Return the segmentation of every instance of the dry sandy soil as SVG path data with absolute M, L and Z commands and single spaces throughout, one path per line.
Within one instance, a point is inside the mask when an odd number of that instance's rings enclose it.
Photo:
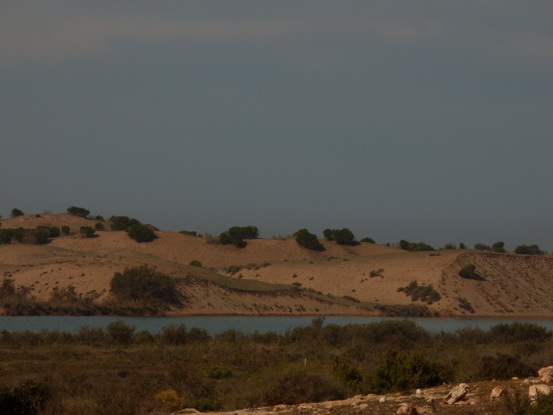
M 101 293 L 100 301 L 109 295 L 109 283 L 114 273 L 129 267 L 147 264 L 176 277 L 189 276 L 185 293 L 190 300 L 184 308 L 172 312 L 183 315 L 206 314 L 268 314 L 347 315 L 376 313 L 367 309 L 325 300 L 347 296 L 367 304 L 404 305 L 413 304 L 412 298 L 397 290 L 415 280 L 420 285 L 430 285 L 441 294 L 441 299 L 427 306 L 438 315 L 502 316 L 553 316 L 553 256 L 527 256 L 463 250 L 412 253 L 386 246 L 363 243 L 357 246 L 342 246 L 324 240 L 325 252 L 314 252 L 301 247 L 292 239 L 264 239 L 250 240 L 245 248 L 218 245 L 208 238 L 188 236 L 172 232 L 158 231 L 156 241 L 138 244 L 121 231 L 99 231 L 96 238 L 82 238 L 77 231 L 82 226 L 92 226 L 98 221 L 65 215 L 29 215 L 1 220 L 1 228 L 48 226 L 70 226 L 72 234 L 53 239 L 48 245 L 37 246 L 20 244 L 0 245 L 0 275 L 14 279 L 17 285 L 31 287 L 36 298 L 47 299 L 54 287 L 74 286 L 79 293 Z M 226 281 L 238 288 L 243 284 L 267 283 L 280 285 L 277 291 L 231 290 L 215 278 L 216 274 L 229 276 Z M 457 272 L 466 264 L 474 264 L 482 280 L 462 279 Z M 316 299 L 305 290 L 290 290 L 293 284 L 324 294 Z M 471 313 L 459 307 L 461 297 L 466 299 L 476 311 Z M 191 261 L 201 261 L 202 268 L 189 266 Z M 227 271 L 231 265 L 240 269 L 232 275 Z

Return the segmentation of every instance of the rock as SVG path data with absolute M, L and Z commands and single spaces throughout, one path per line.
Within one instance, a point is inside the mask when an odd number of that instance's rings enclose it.
M 386 401 L 386 397 L 384 396 L 385 397 L 381 397 L 379 400 L 380 403 L 385 403 Z
M 505 386 L 497 386 L 493 388 L 490 394 L 490 400 L 498 399 L 504 392 L 505 390 Z
M 515 376 L 510 379 L 513 381 L 518 381 L 519 379 L 520 378 Z
M 406 403 L 403 403 L 396 412 L 397 415 L 418 415 L 417 409 L 414 407 Z
M 466 383 L 461 383 L 451 390 L 447 396 L 444 400 L 448 405 L 451 405 L 460 401 L 464 399 L 468 392 L 469 387 Z
M 550 383 L 553 379 L 553 366 L 548 366 L 550 367 L 546 367 L 539 369 L 538 374 L 539 380 L 545 383 Z
M 535 384 L 537 385 L 532 385 L 529 387 L 529 391 L 528 393 L 531 404 L 536 404 L 538 400 L 540 395 L 549 395 L 551 392 L 551 388 L 549 385 L 541 384 Z
M 416 395 L 422 395 L 422 390 L 421 389 L 417 389 L 416 391 Z

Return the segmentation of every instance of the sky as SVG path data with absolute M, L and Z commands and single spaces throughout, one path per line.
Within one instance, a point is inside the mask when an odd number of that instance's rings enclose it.
M 262 237 L 287 236 L 304 227 L 321 236 L 324 229 L 348 227 L 358 239 L 370 236 L 379 243 L 406 240 L 434 245 L 505 242 L 509 250 L 520 244 L 539 244 L 542 249 L 553 251 L 552 189 L 553 155 L 553 3 L 549 0 L 516 1 L 504 0 L 429 1 L 365 0 L 330 1 L 324 0 L 160 0 L 156 1 L 4 0 L 0 4 L 0 215 L 7 218 L 14 207 L 29 213 L 62 213 L 72 205 L 89 209 L 93 215 L 126 215 L 165 230 L 218 234 L 232 226 L 258 226 Z

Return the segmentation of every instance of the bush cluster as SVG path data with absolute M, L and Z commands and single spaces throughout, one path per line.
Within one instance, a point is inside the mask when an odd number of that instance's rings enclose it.
M 257 227 L 253 226 L 247 226 L 243 227 L 235 226 L 230 228 L 226 231 L 221 233 L 219 237 L 220 244 L 226 245 L 231 244 L 239 248 L 244 248 L 248 243 L 244 240 L 251 239 L 257 239 L 259 235 L 259 231 Z
M 355 237 L 351 230 L 347 228 L 341 229 L 326 229 L 323 231 L 323 235 L 326 239 L 330 241 L 334 241 L 338 244 L 345 245 L 354 245 L 359 244 L 355 241 Z
M 9 244 L 15 241 L 21 243 L 34 244 L 38 245 L 43 244 L 47 244 L 51 238 L 59 237 L 61 233 L 60 228 L 56 227 L 39 226 L 33 229 L 29 229 L 21 227 L 19 228 L 10 228 L 0 229 L 0 244 Z
M 533 245 L 520 245 L 515 248 L 515 254 L 532 255 L 541 255 L 545 253 L 539 248 L 540 247 L 536 244 L 531 244 Z
M 314 234 L 310 233 L 307 229 L 303 228 L 294 233 L 295 241 L 301 246 L 311 250 L 318 251 L 324 251 L 324 247 L 319 241 L 318 237 Z
M 403 239 L 399 241 L 399 248 L 405 250 L 413 252 L 424 251 L 434 251 L 435 249 L 431 246 L 430 245 L 423 242 L 414 243 Z

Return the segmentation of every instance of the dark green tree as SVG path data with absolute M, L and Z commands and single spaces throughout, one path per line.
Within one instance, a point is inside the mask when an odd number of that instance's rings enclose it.
M 15 208 L 11 210 L 11 217 L 16 217 L 24 215 L 24 212 L 21 210 L 17 208 Z
M 499 241 L 492 244 L 492 249 L 494 252 L 501 253 L 505 253 L 506 251 L 504 247 L 505 243 L 503 241 Z

